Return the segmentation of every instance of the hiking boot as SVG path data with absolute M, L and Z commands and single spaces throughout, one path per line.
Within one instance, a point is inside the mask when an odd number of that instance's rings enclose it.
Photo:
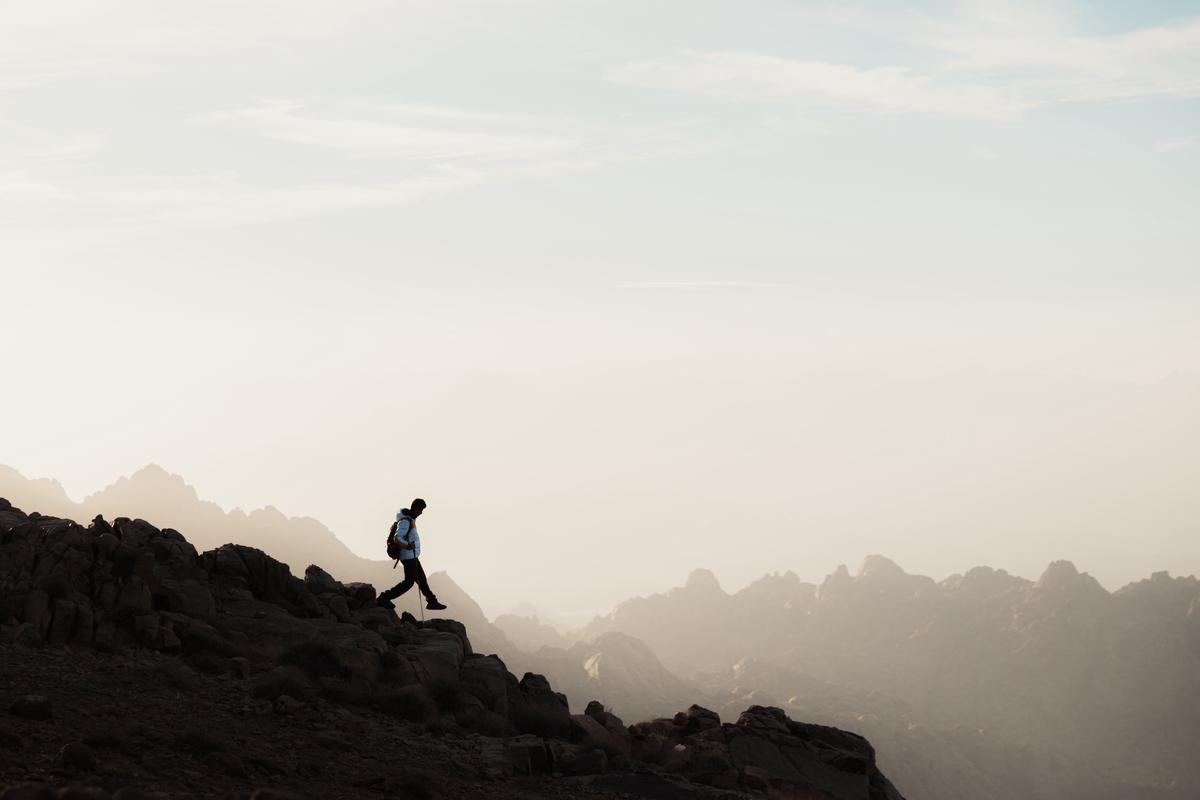
M 444 610 L 448 607 L 436 600 L 430 600 L 425 607 L 429 610 Z
M 391 599 L 381 596 L 379 596 L 376 601 L 377 605 L 386 608 L 395 610 L 395 605 Z

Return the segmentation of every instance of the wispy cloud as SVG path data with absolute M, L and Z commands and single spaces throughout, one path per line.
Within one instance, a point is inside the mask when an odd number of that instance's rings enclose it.
M 520 159 L 556 155 L 579 149 L 584 145 L 579 139 L 521 130 L 522 118 L 508 119 L 500 115 L 475 114 L 459 109 L 442 109 L 423 106 L 384 105 L 370 108 L 355 104 L 360 116 L 352 116 L 335 107 L 330 114 L 309 102 L 274 100 L 248 109 L 214 113 L 198 118 L 202 122 L 242 125 L 259 135 L 275 140 L 335 150 L 357 156 L 436 160 L 492 159 Z
M 947 75 L 991 75 L 1003 80 L 1032 103 L 1077 102 L 1163 97 L 1200 97 L 1200 22 L 1193 21 L 1150 27 L 1112 35 L 1084 34 L 1073 29 L 1069 20 L 1045 13 L 1021 15 L 975 14 L 944 21 L 929 22 L 915 42 L 953 57 L 942 69 Z
M 23 149 L 10 170 L 0 159 L 0 199 L 9 198 L 17 209 L 22 199 L 67 204 L 101 223 L 73 229 L 65 236 L 60 226 L 50 225 L 29 247 L 46 250 L 111 243 L 171 230 L 224 228 L 411 203 L 489 183 L 518 180 L 541 175 L 588 171 L 623 161 L 687 154 L 669 129 L 570 119 L 512 115 L 470 109 L 360 100 L 269 100 L 242 108 L 191 116 L 190 125 L 217 126 L 243 136 L 244 146 L 263 139 L 304 148 L 304 170 L 295 178 L 256 168 L 251 157 L 244 156 L 222 171 L 176 171 L 171 174 L 106 174 L 92 181 L 77 174 L 59 175 L 53 162 L 84 158 L 104 145 L 99 138 L 79 138 Z M 45 176 L 23 166 L 44 165 Z
M 853 65 L 793 59 L 746 51 L 720 51 L 716 52 L 689 52 L 624 64 L 609 71 L 608 77 L 617 82 L 653 88 L 682 90 L 731 100 L 783 101 L 856 107 L 879 112 L 915 113 L 1005 119 L 1017 116 L 1029 105 L 1004 88 L 947 80 L 902 66 L 859 67 Z
M 1066 102 L 1098 102 L 1136 99 L 1200 97 L 1200 21 L 1185 21 L 1110 35 L 1081 34 L 1069 19 L 1041 7 L 1017 3 L 978 2 L 965 5 L 958 14 L 945 18 L 895 18 L 875 30 L 913 53 L 912 63 L 872 65 L 812 60 L 747 50 L 688 51 L 624 63 L 608 70 L 607 77 L 615 82 L 651 88 L 677 90 L 729 100 L 845 107 L 873 113 L 901 113 L 989 119 L 1013 119 L 1037 107 Z
M 1200 149 L 1200 137 L 1193 137 L 1189 138 L 1180 138 L 1168 139 L 1159 141 L 1154 144 L 1154 149 L 1159 152 L 1173 152 Z

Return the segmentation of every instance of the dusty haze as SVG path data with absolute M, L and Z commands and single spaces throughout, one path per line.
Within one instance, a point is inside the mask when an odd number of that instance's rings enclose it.
M 458 579 L 492 616 L 526 601 L 546 613 L 587 616 L 710 567 L 731 591 L 775 569 L 812 581 L 876 551 L 936 579 L 983 564 L 1028 576 L 1065 557 L 1112 589 L 1156 571 L 1199 572 L 1200 290 L 1196 272 L 1200 21 L 1180 3 L 919 3 L 903 15 L 871 5 L 764 4 L 749 16 L 736 4 L 441 3 L 204 5 L 183 18 L 157 3 L 80 4 L 49 2 L 0 10 L 0 103 L 0 350 L 6 377 L 0 405 L 0 461 L 32 477 L 57 477 L 76 500 L 155 461 L 225 508 L 267 506 L 321 520 L 357 553 L 375 558 L 390 516 L 415 494 L 428 498 L 424 561 Z

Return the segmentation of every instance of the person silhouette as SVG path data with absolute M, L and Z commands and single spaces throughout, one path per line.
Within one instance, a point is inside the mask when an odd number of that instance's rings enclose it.
M 426 608 L 432 610 L 443 610 L 448 607 L 440 603 L 428 584 L 428 580 L 419 559 L 421 548 L 420 538 L 415 521 L 423 512 L 427 506 L 426 501 L 420 498 L 415 498 L 408 508 L 402 509 L 396 516 L 396 523 L 393 538 L 401 553 L 399 558 L 404 570 L 404 577 L 402 581 L 387 591 L 381 592 L 378 598 L 378 604 L 387 608 L 396 608 L 393 599 L 405 594 L 415 583 L 427 601 Z

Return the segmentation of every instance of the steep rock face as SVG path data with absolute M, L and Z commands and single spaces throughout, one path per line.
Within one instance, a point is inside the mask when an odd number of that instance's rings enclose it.
M 567 698 L 543 676 L 528 671 L 519 681 L 497 656 L 475 653 L 463 623 L 447 619 L 418 620 L 375 605 L 374 586 L 342 582 L 317 565 L 309 565 L 302 579 L 258 548 L 228 543 L 201 554 L 177 531 L 122 517 L 111 524 L 99 517 L 86 529 L 69 520 L 24 513 L 0 499 L 0 648 L 59 645 L 122 652 L 148 650 L 177 656 L 202 671 L 243 680 L 248 691 L 285 716 L 301 712 L 309 698 L 374 708 L 401 718 L 485 735 L 483 747 L 497 751 L 488 774 L 543 773 L 594 775 L 629 769 L 639 754 L 635 733 L 597 702 L 573 717 Z M 688 722 L 674 734 L 677 745 L 724 755 L 730 765 L 718 777 L 699 760 L 662 764 L 661 788 L 677 796 L 707 796 L 704 785 L 765 791 L 780 787 L 847 800 L 891 800 L 898 797 L 875 767 L 873 749 L 856 735 L 791 722 L 777 709 L 752 709 L 735 725 L 721 726 L 719 739 Z M 644 645 L 615 633 L 605 638 L 591 665 L 596 689 L 629 681 L 630 657 L 647 659 Z

